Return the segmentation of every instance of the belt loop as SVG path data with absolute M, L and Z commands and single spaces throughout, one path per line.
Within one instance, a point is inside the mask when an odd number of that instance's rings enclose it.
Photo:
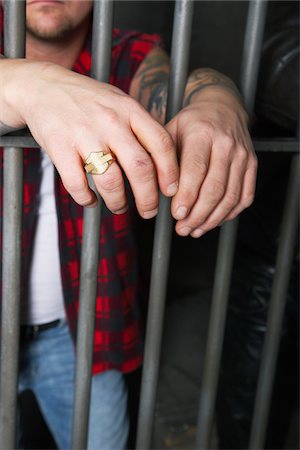
M 37 325 L 33 325 L 32 328 L 32 333 L 31 338 L 33 338 L 33 339 L 37 337 L 39 333 L 39 328 L 41 328 Z

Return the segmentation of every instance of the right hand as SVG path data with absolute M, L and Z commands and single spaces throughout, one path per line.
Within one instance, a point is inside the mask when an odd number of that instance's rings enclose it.
M 173 196 L 177 190 L 179 174 L 175 145 L 167 131 L 147 113 L 141 105 L 118 88 L 75 73 L 54 64 L 37 62 L 26 60 L 1 60 L 1 69 L 4 82 L 4 94 L 0 96 L 1 101 L 1 119 L 6 125 L 17 128 L 27 125 L 36 141 L 47 153 L 56 167 L 67 190 L 77 203 L 84 206 L 94 206 L 97 202 L 95 193 L 89 188 L 84 168 L 84 161 L 91 152 L 104 151 L 112 151 L 117 159 L 104 174 L 93 176 L 96 188 L 110 210 L 114 213 L 123 213 L 128 209 L 121 167 L 127 176 L 133 192 L 137 208 L 142 217 L 150 218 L 156 215 L 159 200 L 158 187 L 166 196 Z

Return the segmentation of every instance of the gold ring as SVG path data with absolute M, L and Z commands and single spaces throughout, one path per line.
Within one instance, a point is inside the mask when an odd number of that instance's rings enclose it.
M 105 153 L 102 151 L 98 152 L 91 152 L 87 159 L 86 158 L 84 169 L 85 167 L 86 172 L 93 175 L 104 174 L 108 168 L 115 160 L 115 158 L 112 153 Z

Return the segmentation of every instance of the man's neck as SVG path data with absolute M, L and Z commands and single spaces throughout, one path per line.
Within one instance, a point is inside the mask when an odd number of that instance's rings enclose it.
M 69 69 L 72 68 L 84 44 L 88 32 L 88 28 L 86 28 L 65 39 L 59 42 L 41 40 L 36 38 L 28 33 L 27 32 L 26 45 L 26 57 L 38 61 L 48 61 L 62 66 Z

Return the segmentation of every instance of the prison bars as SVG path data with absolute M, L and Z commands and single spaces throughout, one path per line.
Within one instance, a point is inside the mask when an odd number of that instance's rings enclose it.
M 161 194 L 158 215 L 156 221 L 151 272 L 150 288 L 148 309 L 144 360 L 141 387 L 141 393 L 137 433 L 136 448 L 141 450 L 151 448 L 151 440 L 154 420 L 155 404 L 157 390 L 164 315 L 172 231 L 172 220 L 170 212 L 170 200 Z M 180 109 L 182 104 L 188 69 L 190 41 L 191 35 L 193 11 L 193 0 L 176 0 L 175 7 L 171 50 L 170 73 L 168 91 L 168 99 L 166 116 L 168 122 Z
M 238 223 L 238 218 L 222 226 L 220 234 L 215 273 L 210 317 L 201 386 L 197 427 L 196 449 L 208 449 L 213 425 L 216 394 L 218 382 L 227 308 L 233 261 Z M 243 57 L 241 67 L 241 90 L 249 117 L 252 116 L 262 43 L 267 6 L 267 2 L 260 0 L 249 1 L 249 6 L 244 41 Z
M 285 153 L 297 153 L 299 149 L 299 142 L 296 140 L 291 138 L 286 137 L 276 139 L 278 140 L 258 138 L 260 139 L 253 139 L 253 145 L 256 152 L 270 152 L 274 153 L 278 152 Z M 10 134 L 11 135 L 0 136 L 0 147 L 23 147 L 38 148 L 40 147 L 34 139 L 30 136 L 20 135 L 21 136 Z
M 99 236 L 102 206 L 102 201 L 98 194 L 98 205 L 94 208 L 84 208 L 84 222 L 83 239 L 81 255 L 79 304 L 79 312 L 77 332 L 75 380 L 75 396 L 73 417 L 72 446 L 74 450 L 87 448 L 92 369 L 95 315 L 97 288 L 97 278 L 99 259 L 99 246 L 95 244 L 95 236 Z M 103 82 L 109 82 L 113 17 L 113 2 L 109 0 L 94 1 L 93 12 L 92 64 L 91 73 L 92 77 Z M 89 184 L 97 193 L 91 176 L 89 176 Z
M 286 196 L 285 209 L 282 222 L 282 227 L 275 271 L 272 288 L 267 324 L 266 336 L 265 337 L 257 386 L 249 448 L 251 450 L 259 450 L 264 448 L 265 438 L 269 414 L 272 390 L 280 341 L 282 324 L 283 320 L 290 274 L 293 260 L 298 219 L 299 193 L 299 155 L 294 155 L 292 161 L 289 183 Z
M 2 278 L 2 316 L 1 337 L 0 402 L 0 449 L 14 449 L 16 444 L 17 398 L 18 368 L 19 340 L 20 304 L 21 251 L 21 226 L 23 181 L 22 177 L 23 171 L 23 154 L 20 148 L 14 147 L 7 147 L 4 152 L 4 181 L 5 187 L 3 197 L 3 215 L 5 219 L 3 226 L 3 255 Z M 16 0 L 4 1 L 4 10 L 5 18 L 4 53 L 6 57 L 16 58 L 25 56 L 25 1 Z
M 20 243 L 19 236 L 20 216 L 22 192 L 22 181 L 19 173 L 12 178 L 19 180 L 13 183 L 13 187 L 19 185 L 18 194 L 14 195 L 12 202 L 10 198 L 3 200 L 8 205 L 10 205 L 9 210 L 5 215 L 7 223 L 3 226 L 8 228 L 8 224 L 11 224 L 10 230 L 15 229 L 13 236 L 8 236 L 8 231 L 4 231 L 4 242 L 7 238 L 10 256 L 6 253 L 3 264 L 4 269 L 3 278 L 6 278 L 6 286 L 8 286 L 9 276 L 15 277 L 10 284 L 16 294 L 13 301 L 9 300 L 6 304 L 10 311 L 6 310 L 5 302 L 3 306 L 3 315 L 5 315 L 5 320 L 2 326 L 2 346 L 1 379 L 1 448 L 15 448 L 16 386 L 18 342 L 18 303 L 16 300 L 19 294 L 18 285 L 19 284 L 18 275 L 13 275 L 19 272 L 19 259 Z M 150 448 L 150 443 L 153 420 L 158 371 L 158 366 L 164 308 L 164 300 L 169 257 L 170 237 L 169 231 L 171 222 L 169 214 L 169 203 L 167 199 L 162 199 L 158 221 L 156 228 L 153 262 L 161 265 L 161 270 L 158 274 L 153 273 L 152 277 L 149 312 L 148 337 L 152 326 L 157 325 L 160 329 L 159 334 L 155 326 L 155 331 L 158 335 L 155 341 L 147 339 L 146 343 L 145 372 L 147 367 L 151 367 L 151 374 L 150 378 L 144 378 L 140 412 L 140 418 L 139 433 L 146 429 L 147 433 L 146 440 L 142 437 L 137 441 L 138 445 L 144 448 Z M 247 33 L 248 39 L 252 36 L 256 43 L 250 40 L 246 44 L 249 54 L 248 64 L 250 65 L 246 71 L 247 58 L 244 67 L 244 71 L 249 73 L 250 79 L 246 78 L 242 84 L 242 90 L 246 99 L 248 94 L 249 101 L 247 101 L 248 111 L 252 111 L 255 90 L 252 79 L 255 78 L 255 66 L 250 64 L 251 56 L 257 58 L 259 45 L 257 42 L 262 36 L 263 25 L 260 23 L 264 21 L 264 8 L 261 1 L 252 1 L 250 4 Z M 226 244 L 228 233 L 232 236 L 229 242 L 228 248 L 232 253 L 234 246 L 234 239 L 235 231 L 233 227 L 230 231 L 231 224 L 222 231 L 217 270 L 221 271 L 220 276 L 216 280 L 213 303 L 222 296 L 224 304 L 222 304 L 223 312 L 217 317 L 213 307 L 211 323 L 222 324 L 225 319 L 225 312 L 227 301 L 227 297 L 224 293 L 222 286 L 227 288 L 230 276 L 231 269 L 222 242 Z M 89 368 L 84 372 L 80 372 L 82 368 L 77 368 L 77 379 L 84 382 L 77 381 L 77 390 L 82 391 L 77 394 L 77 398 L 84 398 L 84 407 L 82 410 L 78 400 L 75 406 L 74 417 L 74 427 L 77 427 L 77 423 L 84 422 L 83 426 L 80 425 L 80 432 L 73 434 L 73 444 L 75 448 L 84 448 L 87 436 L 90 372 Z M 10 28 L 10 33 L 18 38 L 16 40 L 22 49 L 24 41 L 24 10 L 22 13 L 22 8 L 24 8 L 24 3 L 17 0 L 10 0 L 6 6 L 5 27 L 8 30 L 8 14 L 11 14 L 12 19 L 9 19 Z M 175 18 L 174 28 L 179 39 L 179 47 L 187 45 L 187 41 L 183 45 L 181 37 L 185 35 L 185 26 L 179 30 L 179 26 L 177 20 L 183 25 L 183 23 L 190 23 L 188 31 L 189 33 L 191 28 L 190 19 L 184 18 L 185 14 L 189 15 L 188 10 L 191 6 L 186 2 L 178 2 L 177 11 Z M 8 146 L 5 152 L 7 155 L 11 153 L 22 155 L 21 149 L 14 149 L 8 148 L 15 145 L 24 146 L 31 142 L 30 146 L 36 146 L 31 137 L 14 137 L 8 136 L 0 139 L 0 144 Z M 295 214 L 290 214 L 294 210 L 295 193 L 296 185 L 297 184 L 293 184 L 292 195 L 288 194 L 288 198 L 293 198 L 287 207 L 286 220 L 283 225 L 283 233 L 290 237 L 292 243 L 292 236 L 295 224 Z M 94 321 L 92 302 L 93 304 L 93 295 L 89 294 L 90 300 L 87 310 L 79 315 L 81 315 L 78 333 L 89 333 L 83 329 L 88 327 L 83 327 L 83 315 L 87 313 L 89 318 L 89 324 Z M 274 281 L 273 294 L 274 297 L 278 288 L 284 294 L 284 285 L 287 281 L 288 273 L 285 266 L 284 272 L 286 277 L 284 283 L 282 282 L 281 271 L 281 266 L 278 262 L 279 269 L 275 272 L 280 276 Z M 78 365 L 82 365 L 86 364 L 86 360 L 82 363 L 82 354 L 84 349 L 91 348 L 90 335 L 86 334 L 84 338 L 85 344 L 78 354 Z M 210 386 L 210 401 L 205 404 L 208 398 L 204 396 L 204 406 L 208 407 L 210 413 L 212 415 L 215 391 L 216 386 Z M 18 55 L 17 48 L 12 41 L 6 38 L 6 42 L 9 47 L 6 51 L 7 56 L 22 56 L 21 51 Z M 109 52 L 109 36 L 111 32 L 109 24 L 105 32 L 108 40 L 101 36 L 101 42 L 105 42 L 103 52 Z M 222 340 L 222 333 L 218 335 L 219 327 L 215 324 L 214 333 L 215 337 L 213 343 L 217 344 L 218 353 L 220 350 L 220 343 Z M 102 19 L 95 19 L 93 34 L 105 29 Z M 85 231 L 90 227 L 99 226 L 98 221 L 95 217 L 87 220 L 85 216 Z M 173 104 L 179 102 L 182 95 L 179 90 L 179 96 L 169 108 L 168 113 L 168 119 L 177 111 L 177 107 Z M 290 252 L 285 249 L 281 251 L 282 257 L 278 257 L 278 261 L 285 261 L 290 257 Z M 95 64 L 94 69 L 95 77 L 104 79 L 106 75 L 98 75 L 98 68 L 102 65 L 99 61 L 92 64 Z M 273 144 L 260 142 L 260 149 L 265 150 L 267 145 L 269 150 L 273 150 Z M 175 64 L 180 55 L 175 52 L 172 56 L 172 64 Z M 159 291 L 160 301 L 158 306 L 155 306 L 156 296 L 156 291 Z M 97 256 L 94 256 L 96 263 L 90 262 L 91 271 L 97 266 Z M 289 143 L 288 150 L 295 151 L 296 143 Z M 13 191 L 6 186 L 10 186 L 9 181 L 5 181 L 5 191 Z M 263 438 L 264 430 L 258 432 L 260 442 Z M 9 298 L 3 288 L 3 301 Z M 200 436 L 204 428 L 199 424 L 198 433 Z M 99 8 L 107 8 L 107 2 L 103 2 L 101 7 L 99 2 Z M 183 75 L 176 74 L 173 79 L 180 80 Z M 82 288 L 84 292 L 95 289 L 92 287 Z M 295 162 L 294 166 L 296 168 L 300 157 L 295 157 Z M 279 336 L 280 325 L 278 319 L 276 327 Z M 147 417 L 142 417 L 143 407 L 147 412 Z M 16 170 L 20 170 L 20 163 L 14 164 Z M 218 356 L 215 360 L 215 369 L 218 369 Z M 260 398 L 257 404 L 262 405 L 265 399 Z M 293 174 L 294 183 L 297 177 L 295 168 Z M 88 238 L 84 237 L 86 240 L 85 247 L 89 248 Z M 209 439 L 209 433 L 208 432 L 206 437 L 201 435 L 201 439 Z M 12 253 L 12 245 L 13 241 L 17 243 Z M 11 213 L 15 214 L 14 220 L 9 218 Z M 6 165 L 6 171 L 12 173 L 8 166 Z M 184 64 L 177 70 L 184 70 Z M 211 358 L 215 353 L 207 353 Z M 251 446 L 257 448 L 256 444 L 252 442 Z M 100 39 L 94 37 L 94 43 Z M 172 99 L 172 87 L 169 98 Z M 281 149 L 284 144 L 281 143 L 278 148 Z M 110 21 L 108 12 L 107 23 Z M 175 81 L 174 81 L 175 91 L 177 86 Z M 99 54 L 95 49 L 97 55 L 102 54 L 101 50 Z M 2 415 L 2 411 L 5 411 L 5 416 Z M 95 216 L 100 214 L 96 211 Z M 93 223 L 88 225 L 89 220 Z M 276 352 L 276 350 L 272 357 L 273 359 Z M 91 356 L 88 359 L 90 364 Z M 206 385 L 203 382 L 202 388 Z M 282 243 L 286 240 L 282 238 Z M 9 292 L 13 292 L 10 287 Z M 268 339 L 270 344 L 272 339 Z M 81 415 L 83 411 L 84 419 Z M 182 82 L 178 81 L 180 86 Z M 9 176 L 11 184 L 12 179 Z M 9 261 L 14 260 L 12 264 Z M 266 420 L 266 412 L 265 415 L 264 420 Z M 5 426 L 5 434 L 3 432 Z M 229 232 L 226 229 L 229 228 Z M 202 448 L 208 448 L 204 446 Z

